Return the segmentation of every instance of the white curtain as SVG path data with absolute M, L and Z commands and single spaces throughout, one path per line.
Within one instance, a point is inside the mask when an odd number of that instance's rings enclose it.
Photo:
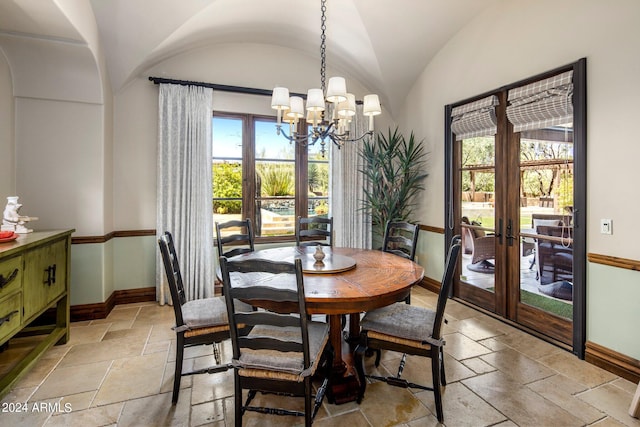
M 331 143 L 330 203 L 334 224 L 334 245 L 338 247 L 345 247 L 370 249 L 372 244 L 371 227 L 371 217 L 363 210 L 364 190 L 366 183 L 364 175 L 360 171 L 363 167 L 363 162 L 359 154 L 361 142 L 354 143 L 348 142 L 340 149 Z M 355 137 L 362 135 L 368 130 L 368 119 L 362 115 L 362 105 L 356 105 L 357 112 L 352 121 L 350 129 L 351 135 Z
M 212 193 L 212 166 L 211 162 L 212 148 L 211 131 L 213 89 L 204 87 L 161 84 L 159 88 L 159 119 L 157 171 L 157 221 L 156 228 L 158 236 L 169 230 L 173 236 L 184 283 L 187 300 L 205 298 L 214 295 Z M 167 287 L 165 274 L 160 254 L 157 250 L 156 287 L 156 297 L 160 304 L 170 303 L 170 294 Z

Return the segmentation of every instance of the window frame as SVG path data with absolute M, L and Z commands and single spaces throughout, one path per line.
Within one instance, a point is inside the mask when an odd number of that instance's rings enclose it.
M 276 122 L 276 116 L 248 113 L 229 112 L 214 110 L 211 118 L 222 118 L 237 119 L 242 120 L 242 217 L 251 219 L 255 225 L 256 211 L 256 158 L 255 147 L 256 139 L 254 131 L 256 121 Z M 307 218 L 309 201 L 308 192 L 308 167 L 309 159 L 307 147 L 295 143 L 294 169 L 295 179 L 295 193 L 294 200 L 296 221 L 298 216 Z M 270 236 L 255 236 L 255 243 L 295 242 L 295 233 L 290 235 Z M 307 128 L 307 123 L 302 119 L 298 125 L 298 132 L 304 132 Z M 286 138 L 282 137 L 282 143 L 287 144 Z M 215 157 L 212 152 L 211 156 L 212 164 Z M 213 201 L 217 200 L 212 194 Z

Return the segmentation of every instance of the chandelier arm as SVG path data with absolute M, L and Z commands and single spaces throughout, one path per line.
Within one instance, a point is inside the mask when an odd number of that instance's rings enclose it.
M 276 125 L 277 130 L 278 128 L 278 133 L 282 135 L 286 139 L 291 142 L 294 142 L 303 146 L 311 146 L 315 144 L 317 138 L 310 134 L 300 135 L 298 134 L 294 136 L 287 135 L 286 131 L 282 127 L 281 125 Z

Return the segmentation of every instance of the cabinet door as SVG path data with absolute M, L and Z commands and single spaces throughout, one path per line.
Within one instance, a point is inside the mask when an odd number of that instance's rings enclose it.
M 35 314 L 39 312 L 63 293 L 67 289 L 66 278 L 67 280 L 66 267 L 66 253 L 67 249 L 66 240 L 59 240 L 48 245 L 33 249 L 25 254 L 24 289 L 24 318 L 28 320 Z

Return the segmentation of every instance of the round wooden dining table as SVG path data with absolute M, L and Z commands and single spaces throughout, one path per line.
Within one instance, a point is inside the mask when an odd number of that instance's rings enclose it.
M 409 295 L 411 287 L 423 279 L 424 271 L 421 266 L 407 259 L 383 251 L 350 248 L 322 247 L 325 257 L 319 264 L 314 257 L 316 247 L 291 246 L 260 250 L 236 256 L 231 259 L 263 259 L 292 262 L 296 258 L 301 258 L 304 276 L 305 299 L 308 314 L 325 314 L 329 316 L 331 342 L 335 351 L 330 399 L 339 404 L 358 399 L 358 378 L 351 364 L 351 355 L 350 346 L 343 343 L 342 324 L 341 320 L 343 315 L 350 314 L 348 342 L 356 339 L 359 333 L 359 313 L 386 306 L 405 299 Z

